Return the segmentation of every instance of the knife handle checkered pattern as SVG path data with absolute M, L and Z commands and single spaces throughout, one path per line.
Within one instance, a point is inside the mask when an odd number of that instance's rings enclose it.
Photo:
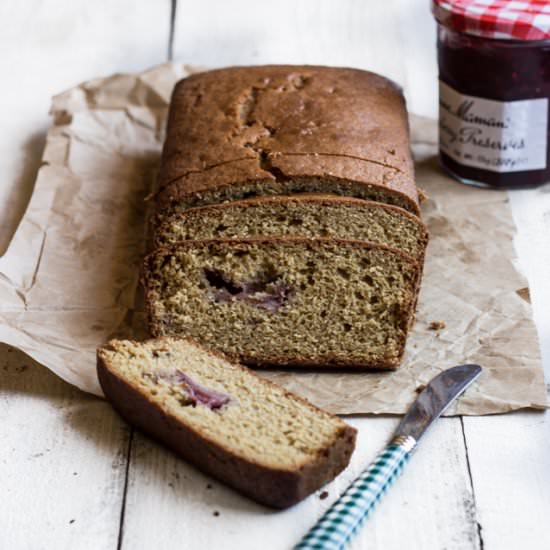
M 387 445 L 370 466 L 360 475 L 331 508 L 327 511 L 313 528 L 307 533 L 299 544 L 295 546 L 295 550 L 343 550 L 388 489 L 401 472 L 403 467 L 407 462 L 416 443 L 413 437 L 400 436 Z

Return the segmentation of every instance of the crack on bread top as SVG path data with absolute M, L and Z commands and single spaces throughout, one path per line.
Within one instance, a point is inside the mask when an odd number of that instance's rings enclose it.
M 239 105 L 238 110 L 238 118 L 241 126 L 251 127 L 255 121 L 253 115 L 254 109 L 256 104 L 258 93 L 258 88 L 253 86 L 250 89 L 247 95 L 244 99 Z
M 239 104 L 237 110 L 237 114 L 238 130 L 232 134 L 232 139 L 245 137 L 245 141 L 242 145 L 255 153 L 257 158 L 259 169 L 272 175 L 276 182 L 285 182 L 289 179 L 280 168 L 273 166 L 270 157 L 270 153 L 266 146 L 265 140 L 272 138 L 276 132 L 275 128 L 266 124 L 258 119 L 255 115 L 255 110 L 259 100 L 260 95 L 266 90 L 275 90 L 283 93 L 290 90 L 284 86 L 279 86 L 276 88 L 268 88 L 270 80 L 264 80 L 265 85 L 262 89 L 256 86 L 252 86 L 245 97 Z M 290 84 L 290 89 L 297 90 L 303 88 L 309 77 L 299 74 L 293 74 L 288 77 Z
M 276 134 L 277 129 L 263 121 L 256 114 L 256 109 L 263 94 L 267 92 L 283 93 L 295 92 L 304 88 L 312 79 L 313 75 L 297 72 L 292 72 L 287 75 L 285 80 L 282 84 L 267 77 L 262 80 L 261 85 L 252 86 L 238 103 L 236 108 L 237 122 L 237 129 L 230 135 L 232 140 L 244 139 L 242 146 L 251 150 L 256 154 L 259 168 L 273 176 L 276 182 L 285 182 L 290 179 L 280 168 L 273 165 L 270 151 L 267 146 L 267 141 Z M 313 122 L 314 128 L 306 128 L 310 133 L 318 129 Z
M 290 178 L 279 168 L 273 165 L 270 155 L 268 151 L 262 150 L 259 154 L 259 164 L 261 169 L 269 173 L 274 177 L 276 182 L 281 183 L 289 181 Z

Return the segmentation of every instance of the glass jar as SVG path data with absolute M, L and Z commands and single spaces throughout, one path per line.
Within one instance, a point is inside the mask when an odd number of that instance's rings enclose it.
M 443 167 L 458 180 L 471 185 L 511 188 L 532 187 L 550 181 L 549 97 L 550 93 L 550 2 L 508 2 L 501 0 L 434 0 L 433 10 L 438 22 L 437 40 L 440 87 L 440 161 Z M 510 12 L 510 4 L 520 7 Z

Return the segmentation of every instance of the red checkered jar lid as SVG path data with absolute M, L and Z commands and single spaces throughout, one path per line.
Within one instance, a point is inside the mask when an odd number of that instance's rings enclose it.
M 457 31 L 472 35 L 495 39 L 533 41 L 550 39 L 550 1 L 541 0 L 433 0 L 432 9 L 435 17 L 439 23 Z

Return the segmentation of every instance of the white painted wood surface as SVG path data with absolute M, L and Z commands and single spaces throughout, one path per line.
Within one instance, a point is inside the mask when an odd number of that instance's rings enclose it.
M 0 520 L 0 549 L 117 549 L 122 502 L 124 497 L 129 429 L 105 403 L 85 395 L 60 380 L 20 352 L 0 344 Z M 51 0 L 9 1 L 0 2 L 0 85 L 2 101 L 0 116 L 0 254 L 5 251 L 30 196 L 49 124 L 48 112 L 51 95 L 96 75 L 141 69 L 165 61 L 167 55 L 171 5 L 169 0 L 146 2 L 99 0 L 95 2 Z
M 106 404 L 70 386 L 20 352 L 3 346 L 0 350 L 0 494 L 0 549 L 81 549 L 116 548 L 119 534 L 119 521 L 124 491 L 129 429 Z
M 14 349 L 0 347 L 0 549 L 175 549 L 289 549 L 385 443 L 397 421 L 389 418 L 355 418 L 350 421 L 359 429 L 359 445 L 349 469 L 326 489 L 330 495 L 323 501 L 316 494 L 290 511 L 279 513 L 262 508 L 203 476 L 151 441 L 130 431 L 107 404 L 78 392 Z M 550 547 L 550 421 L 549 414 L 523 413 L 486 418 L 444 419 L 429 433 L 401 478 L 353 543 L 353 549 L 422 549 L 544 550 Z M 142 69 L 166 59 L 169 44 L 171 5 L 169 1 L 30 1 L 4 0 L 0 5 L 0 69 L 3 98 L 0 119 L 0 253 L 5 249 L 30 195 L 48 122 L 47 113 L 50 95 L 87 78 L 112 72 Z M 379 71 L 401 83 L 413 112 L 433 116 L 436 112 L 435 34 L 427 0 L 387 0 L 383 3 L 358 0 L 281 0 L 269 3 L 252 0 L 203 0 L 196 2 L 178 1 L 173 46 L 175 59 L 204 66 L 284 62 L 347 65 Z M 511 193 L 511 204 L 519 229 L 517 243 L 521 264 L 529 280 L 546 370 L 550 375 L 550 192 L 543 190 Z
M 200 7 L 183 2 L 178 4 L 174 43 L 174 58 L 200 65 L 211 67 L 239 64 L 243 65 L 273 63 L 317 64 L 349 66 L 376 71 L 403 85 L 410 110 L 424 116 L 436 116 L 437 88 L 432 82 L 436 72 L 435 43 L 435 26 L 430 15 L 428 0 L 387 0 L 380 2 L 357 0 L 336 1 L 332 0 L 279 0 L 275 2 L 260 2 L 253 0 L 234 0 L 227 2 L 216 0 L 201 0 Z
M 134 438 L 127 496 L 122 549 L 173 548 L 182 536 L 187 540 L 185 548 L 229 548 L 273 550 L 291 548 L 317 519 L 373 459 L 397 424 L 397 419 L 381 418 L 365 420 L 356 418 L 349 421 L 359 429 L 358 445 L 348 469 L 332 483 L 289 511 L 276 512 L 255 504 L 195 471 L 169 452 L 159 453 L 157 446 L 141 436 Z M 403 476 L 383 500 L 375 516 L 355 540 L 351 548 L 364 550 L 373 548 L 400 549 L 407 540 L 408 547 L 416 550 L 448 548 L 469 550 L 479 548 L 477 528 L 473 513 L 474 503 L 459 419 L 443 419 L 427 437 L 422 448 L 407 467 L 407 475 Z M 326 490 L 330 495 L 321 501 L 320 494 Z M 155 528 L 151 529 L 151 517 L 155 518 Z
M 123 71 L 141 70 L 166 60 L 168 50 L 171 6 L 170 0 L 157 0 L 153 2 L 128 0 L 88 2 L 81 0 L 24 0 L 8 0 L 0 2 L 0 86 L 2 101 L 0 112 L 0 126 L 2 133 L 0 140 L 0 255 L 4 252 L 29 199 L 44 145 L 46 131 L 50 123 L 48 115 L 51 96 L 91 77 Z

